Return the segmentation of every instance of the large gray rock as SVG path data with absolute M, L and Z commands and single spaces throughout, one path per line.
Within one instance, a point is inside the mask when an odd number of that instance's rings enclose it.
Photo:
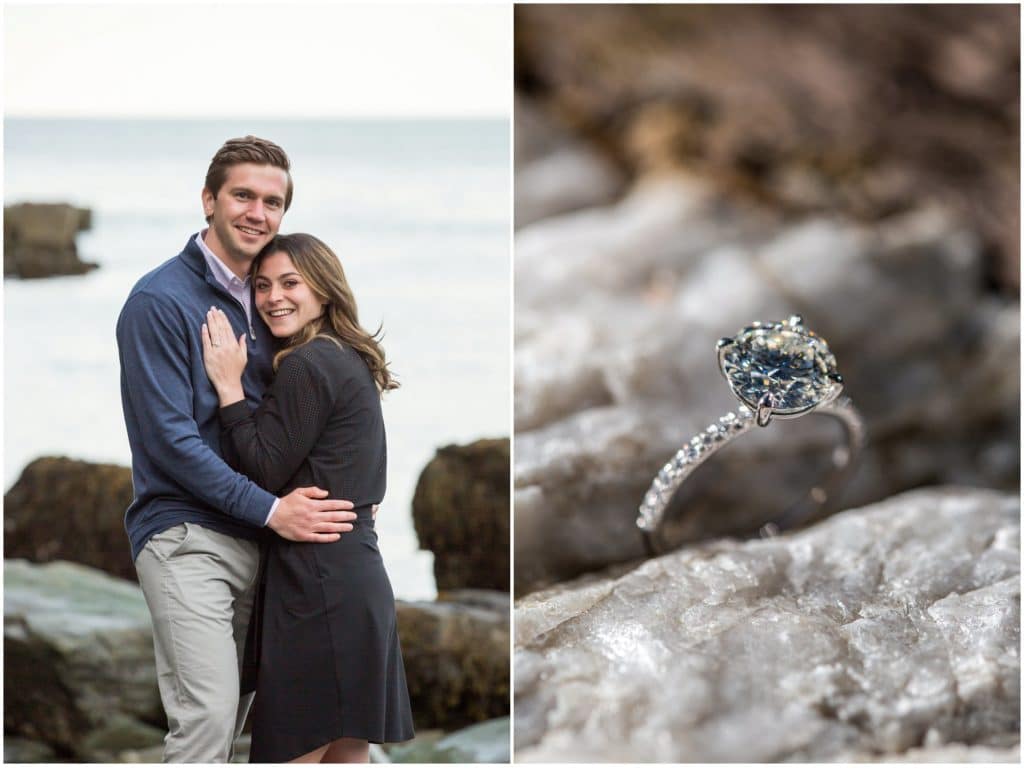
M 981 746 L 983 760 L 1008 760 L 1019 744 L 1020 688 L 1020 587 L 1019 498 L 984 489 L 921 489 L 872 506 L 841 513 L 805 531 L 762 541 L 707 543 L 530 595 L 516 604 L 516 761 L 656 761 L 707 762 L 822 761 L 900 755 L 917 749 L 938 760 L 964 755 L 961 746 Z
M 75 240 L 77 233 L 91 228 L 91 211 L 66 204 L 36 203 L 21 203 L 4 207 L 4 275 L 26 278 L 48 277 L 55 275 L 81 274 L 96 268 L 97 264 L 79 260 Z
M 925 483 L 958 483 L 1013 488 L 1019 477 L 1019 307 L 986 289 L 981 243 L 940 210 L 927 208 L 867 227 L 839 217 L 820 217 L 792 223 L 730 203 L 696 180 L 675 175 L 642 181 L 620 202 L 534 223 L 517 233 L 515 412 L 516 591 L 520 594 L 643 553 L 643 543 L 631 520 L 653 476 L 679 446 L 736 405 L 716 365 L 715 341 L 756 320 L 774 320 L 799 312 L 834 350 L 850 396 L 865 415 L 870 446 L 844 500 L 847 506 L 864 504 Z M 751 510 L 780 510 L 812 486 L 804 477 L 836 434 L 809 416 L 797 422 L 779 422 L 730 446 L 707 467 L 726 476 L 699 496 L 707 512 L 683 537 L 691 540 L 757 529 Z
M 81 759 L 102 760 L 136 742 L 143 747 L 159 740 L 164 719 L 158 693 L 149 614 L 140 589 L 135 585 L 81 565 L 60 561 L 40 566 L 21 560 L 4 560 L 4 642 L 5 732 L 39 740 Z

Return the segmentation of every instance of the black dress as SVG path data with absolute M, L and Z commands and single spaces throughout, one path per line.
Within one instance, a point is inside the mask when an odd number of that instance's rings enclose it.
M 221 409 L 221 421 L 242 472 L 269 491 L 282 496 L 298 487 L 316 486 L 328 490 L 330 498 L 353 500 L 358 517 L 353 530 L 331 544 L 291 542 L 275 535 L 268 536 L 260 594 L 253 617 L 258 654 L 250 762 L 281 762 L 291 760 L 341 737 L 362 738 L 374 743 L 405 741 L 413 737 L 411 712 L 397 630 L 393 592 L 380 555 L 370 507 L 383 499 L 386 476 L 386 441 L 379 394 L 369 369 L 355 350 L 319 336 L 281 361 L 275 380 L 255 414 L 244 401 Z

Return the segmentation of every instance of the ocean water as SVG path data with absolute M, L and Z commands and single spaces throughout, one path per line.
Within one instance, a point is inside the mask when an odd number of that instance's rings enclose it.
M 511 402 L 510 202 L 509 127 L 505 120 L 313 120 L 4 120 L 4 185 L 6 205 L 24 201 L 62 201 L 93 209 L 93 228 L 78 237 L 79 257 L 100 263 L 100 269 L 83 276 L 4 282 L 4 481 L 9 489 L 29 460 L 45 454 L 130 465 L 130 453 L 120 406 L 119 369 L 114 332 L 117 315 L 134 282 L 148 270 L 180 251 L 191 234 L 204 227 L 199 193 L 210 158 L 225 139 L 250 133 L 272 139 L 284 148 L 292 159 L 296 194 L 280 230 L 310 232 L 327 242 L 341 258 L 358 301 L 363 326 L 384 326 L 384 349 L 403 387 L 384 398 L 389 448 L 388 492 L 377 518 L 382 550 L 398 598 L 427 600 L 436 594 L 430 553 L 418 551 L 410 505 L 419 473 L 441 445 L 509 435 Z

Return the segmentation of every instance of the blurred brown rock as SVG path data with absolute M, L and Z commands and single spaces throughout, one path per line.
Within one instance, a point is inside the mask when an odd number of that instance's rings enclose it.
M 518 228 L 545 217 L 610 202 L 620 194 L 626 183 L 623 172 L 593 145 L 574 137 L 567 128 L 556 123 L 550 113 L 522 96 L 516 96 L 514 109 L 516 121 L 514 160 L 515 170 L 514 225 Z
M 508 438 L 480 440 L 465 446 L 454 445 L 441 448 L 420 475 L 413 499 L 413 520 L 421 548 L 434 552 L 434 572 L 438 591 L 470 587 L 509 591 L 510 536 L 509 513 L 509 481 L 510 459 Z
M 123 523 L 124 514 L 133 497 L 130 469 L 122 466 L 92 463 L 61 457 L 42 457 L 30 463 L 4 498 L 4 536 L 5 556 L 40 563 L 61 559 L 89 565 L 119 577 L 135 581 L 136 576 Z
M 516 100 L 543 107 L 635 177 L 679 167 L 704 175 L 729 191 L 793 214 L 827 210 L 868 221 L 935 202 L 954 210 L 978 229 L 991 255 L 989 274 L 995 283 L 1015 291 L 1019 286 L 1019 7 L 1012 5 L 604 5 L 520 5 L 515 8 Z
M 457 593 L 451 596 L 456 601 L 420 602 L 397 602 L 396 607 L 406 674 L 416 727 L 453 729 L 508 714 L 510 709 L 509 611 L 506 596 L 498 597 L 494 608 L 485 608 L 478 596 L 469 603 L 461 603 Z
M 77 208 L 68 204 L 23 203 L 4 207 L 4 277 L 37 278 L 58 275 L 82 274 L 98 267 L 95 263 L 84 262 L 78 257 L 75 239 L 77 232 L 91 228 L 91 212 L 87 209 Z

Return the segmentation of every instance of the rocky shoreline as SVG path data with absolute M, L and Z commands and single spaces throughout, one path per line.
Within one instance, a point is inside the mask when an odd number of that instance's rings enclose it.
M 130 469 L 51 457 L 32 462 L 6 496 L 4 585 L 5 589 L 5 762 L 57 761 L 158 762 L 166 725 L 157 689 L 149 614 L 127 557 L 122 518 L 131 496 Z M 493 547 L 492 573 L 504 568 L 506 588 L 498 591 L 467 578 L 457 589 L 450 585 L 432 602 L 395 602 L 417 734 L 412 742 L 374 750 L 374 761 L 423 763 L 428 761 L 495 762 L 508 761 L 510 695 L 507 531 L 505 553 Z M 423 489 L 442 501 L 454 492 L 458 509 L 463 485 L 508 493 L 508 440 L 442 448 L 448 457 L 465 449 L 491 466 L 483 474 L 473 469 L 474 459 L 433 486 L 431 478 L 421 479 Z M 494 505 L 490 516 L 477 507 L 446 521 L 434 520 L 430 523 L 508 531 L 508 503 Z M 445 545 L 433 543 L 437 563 L 445 563 Z M 243 735 L 237 752 L 244 761 L 247 738 Z M 458 542 L 459 534 L 454 531 L 440 538 Z M 53 519 L 65 520 L 57 531 Z M 498 468 L 505 459 L 504 478 Z

